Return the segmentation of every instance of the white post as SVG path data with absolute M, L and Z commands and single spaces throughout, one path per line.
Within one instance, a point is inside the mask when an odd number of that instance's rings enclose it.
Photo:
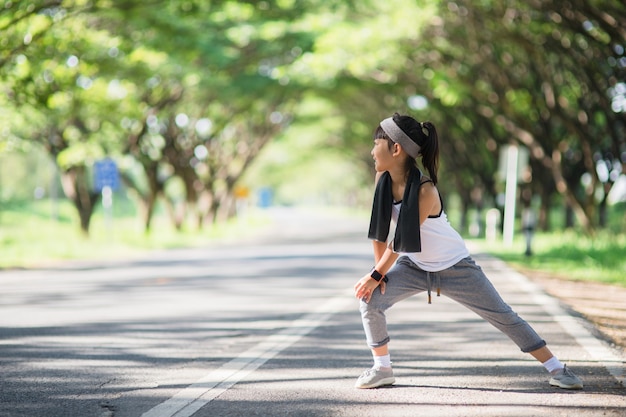
M 112 210 L 113 202 L 113 191 L 111 187 L 107 185 L 103 187 L 101 191 L 102 195 L 102 203 L 104 210 L 104 214 L 105 228 L 110 239 L 112 234 L 113 222 L 113 214 Z
M 503 239 L 505 246 L 511 246 L 513 242 L 514 229 L 515 225 L 515 208 L 518 177 L 518 147 L 515 145 L 511 145 L 507 148 L 506 157 L 506 174 L 505 197 L 505 201 L 503 225 Z
M 57 181 L 59 181 L 59 175 L 57 166 L 52 160 L 49 164 L 51 168 L 52 173 L 50 182 L 49 187 L 49 192 L 51 204 L 51 218 L 55 221 L 59 221 L 59 192 L 58 188 Z
M 500 211 L 494 208 L 487 211 L 486 218 L 486 240 L 489 242 L 495 242 L 497 238 L 498 234 L 498 225 L 500 218 Z

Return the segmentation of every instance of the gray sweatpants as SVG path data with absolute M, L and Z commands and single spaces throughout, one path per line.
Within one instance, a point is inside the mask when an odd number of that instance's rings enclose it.
M 361 301 L 360 308 L 363 324 L 368 345 L 373 348 L 386 345 L 390 340 L 387 329 L 385 311 L 396 303 L 413 295 L 436 288 L 440 285 L 441 293 L 471 310 L 490 323 L 506 335 L 525 352 L 531 352 L 546 345 L 533 328 L 505 303 L 479 266 L 469 256 L 448 269 L 438 272 L 427 272 L 422 270 L 407 257 L 401 257 L 387 274 L 388 279 L 385 294 L 381 294 L 379 287 L 374 291 L 368 303 Z

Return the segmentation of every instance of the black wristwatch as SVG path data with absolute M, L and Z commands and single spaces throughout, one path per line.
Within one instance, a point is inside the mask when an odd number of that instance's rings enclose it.
M 371 278 L 378 282 L 385 277 L 379 272 L 375 269 L 373 269 L 370 274 Z

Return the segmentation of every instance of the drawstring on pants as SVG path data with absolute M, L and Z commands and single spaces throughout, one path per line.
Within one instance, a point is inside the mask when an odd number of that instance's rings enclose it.
M 431 272 L 427 272 L 427 286 L 428 304 L 432 304 L 431 289 L 432 285 L 431 278 Z M 437 296 L 439 297 L 441 293 L 440 286 L 440 274 L 436 274 L 437 282 L 437 288 L 436 286 L 437 292 Z

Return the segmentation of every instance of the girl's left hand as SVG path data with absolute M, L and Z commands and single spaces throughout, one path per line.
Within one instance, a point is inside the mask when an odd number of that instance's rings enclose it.
M 383 279 L 379 281 L 374 280 L 368 273 L 357 282 L 354 287 L 355 293 L 355 298 L 361 299 L 366 302 L 366 303 L 370 301 L 373 291 L 379 286 L 382 294 L 384 294 L 386 285 Z

